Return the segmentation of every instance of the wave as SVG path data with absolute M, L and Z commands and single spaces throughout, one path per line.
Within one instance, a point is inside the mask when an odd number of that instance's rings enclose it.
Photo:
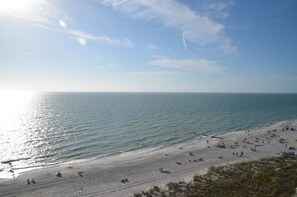
M 30 157 L 26 157 L 24 158 L 10 159 L 9 160 L 1 161 L 2 164 L 10 164 L 17 161 L 28 160 L 32 158 Z

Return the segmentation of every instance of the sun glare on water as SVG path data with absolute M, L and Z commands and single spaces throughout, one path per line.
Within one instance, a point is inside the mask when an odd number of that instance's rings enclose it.
M 1 171 L 0 172 L 0 178 L 7 178 L 12 177 L 12 173 L 9 172 L 10 169 L 8 164 L 1 163 L 5 161 L 18 159 L 22 157 L 29 157 L 31 153 L 30 154 L 30 150 L 25 151 L 26 147 L 25 143 L 27 140 L 26 130 L 24 130 L 24 126 L 27 122 L 30 117 L 29 113 L 32 109 L 32 105 L 35 93 L 31 92 L 0 92 L 0 162 L 1 160 L 0 167 Z
M 24 111 L 27 105 L 31 100 L 35 93 L 31 92 L 0 92 L 0 127 L 2 131 L 6 131 L 8 126 L 12 124 L 17 124 L 19 117 Z

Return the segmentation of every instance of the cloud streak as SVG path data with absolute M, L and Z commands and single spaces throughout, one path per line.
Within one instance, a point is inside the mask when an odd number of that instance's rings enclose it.
M 133 44 L 131 40 L 127 38 L 120 40 L 114 39 L 106 35 L 102 36 L 98 36 L 81 31 L 77 30 L 66 30 L 68 31 L 64 31 L 64 32 L 74 36 L 77 38 L 81 38 L 87 41 L 89 41 L 102 44 L 107 44 L 120 46 L 129 47 L 127 48 L 133 47 Z
M 150 78 L 155 77 L 163 77 L 174 76 L 178 73 L 170 71 L 156 71 L 154 72 L 128 72 L 124 73 L 124 75 L 134 77 L 146 77 Z
M 211 10 L 218 11 L 216 12 L 222 11 L 227 8 L 231 7 L 233 5 L 233 1 L 232 0 L 230 1 L 226 1 L 222 2 L 224 1 L 218 2 L 213 2 L 204 6 L 204 9 L 207 10 Z
M 182 39 L 183 39 L 183 43 L 185 50 L 187 47 L 187 46 L 184 34 L 183 34 Z
M 160 49 L 157 45 L 153 44 L 147 44 L 147 46 L 146 47 L 151 50 L 156 50 Z
M 225 52 L 232 53 L 237 51 L 236 47 L 232 45 L 231 39 L 226 36 L 224 32 L 225 25 L 212 20 L 209 17 L 201 15 L 180 2 L 173 0 L 162 1 L 156 0 L 144 1 L 146 0 L 103 0 L 102 3 L 108 6 L 112 6 L 115 11 L 129 15 L 136 19 L 151 20 L 157 21 L 162 23 L 165 27 L 177 30 L 180 32 L 183 37 L 183 45 L 187 41 L 203 46 L 216 44 Z M 217 5 L 218 9 L 224 9 L 223 5 L 219 5 L 223 8 L 221 8 Z
M 99 65 L 98 68 L 103 69 L 111 69 L 120 67 L 120 64 L 108 64 L 106 65 Z
M 161 59 L 153 60 L 153 61 L 149 63 L 152 65 L 169 68 L 176 69 L 184 71 L 191 72 L 206 74 L 216 74 L 221 73 L 223 72 L 225 68 L 217 64 L 217 62 L 208 60 L 203 58 L 201 59 L 184 59 L 180 60 L 176 59 Z

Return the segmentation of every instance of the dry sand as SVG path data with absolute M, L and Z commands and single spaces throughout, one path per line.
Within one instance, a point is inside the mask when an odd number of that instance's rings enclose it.
M 0 196 L 64 196 L 105 196 L 103 197 L 132 196 L 136 192 L 148 189 L 155 185 L 162 186 L 171 181 L 183 180 L 188 181 L 196 174 L 205 173 L 209 166 L 221 165 L 243 161 L 251 160 L 266 156 L 275 156 L 284 151 L 292 151 L 287 149 L 293 146 L 297 146 L 297 131 L 280 131 L 284 125 L 268 129 L 277 131 L 267 132 L 268 128 L 248 132 L 232 133 L 221 135 L 222 139 L 208 137 L 203 144 L 197 144 L 173 147 L 151 153 L 147 153 L 143 155 L 130 156 L 120 158 L 104 159 L 82 163 L 56 166 L 27 172 L 13 179 L 0 182 Z M 285 123 L 295 128 L 297 127 L 296 121 Z M 36 183 L 27 184 L 27 179 L 34 179 Z M 215 145 L 224 143 L 227 148 L 220 148 Z M 128 182 L 122 183 L 121 180 L 127 178 Z M 63 175 L 60 177 L 56 176 L 59 171 Z M 280 144 L 281 137 L 285 142 Z M 235 148 L 229 148 L 232 144 Z M 201 157 L 204 161 L 198 161 Z M 255 151 L 250 149 L 256 147 Z M 209 143 L 205 143 L 208 138 Z M 239 155 L 243 152 L 243 156 Z M 222 155 L 222 159 L 218 158 Z

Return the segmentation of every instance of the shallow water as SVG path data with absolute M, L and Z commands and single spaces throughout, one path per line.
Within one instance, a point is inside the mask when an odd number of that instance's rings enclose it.
M 194 142 L 199 143 L 200 136 L 194 134 L 216 134 L 249 129 L 254 129 L 271 125 L 281 121 L 297 119 L 297 94 L 247 94 L 197 93 L 40 93 L 10 94 L 1 94 L 0 101 L 0 171 L 0 178 L 12 177 L 13 173 L 9 172 L 10 169 L 21 170 L 34 167 L 51 165 L 56 163 L 60 163 L 118 155 L 128 155 L 143 151 L 152 151 L 177 144 Z

